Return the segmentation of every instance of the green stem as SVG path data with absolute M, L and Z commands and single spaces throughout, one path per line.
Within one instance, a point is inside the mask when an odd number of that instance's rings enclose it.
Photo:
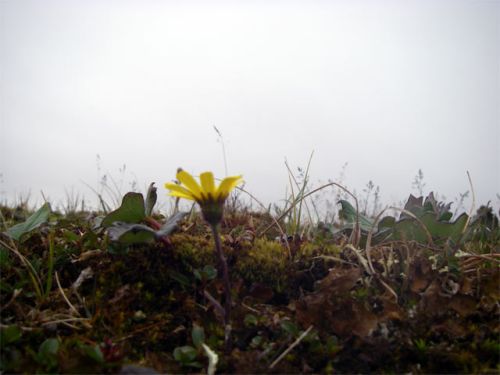
M 52 284 L 54 260 L 54 235 L 56 235 L 52 232 L 48 235 L 49 241 L 49 249 L 48 268 L 48 272 L 47 277 L 46 288 L 44 298 L 46 298 L 49 294 L 52 288 Z
M 225 302 L 224 306 L 225 310 L 224 318 L 225 332 L 225 350 L 228 354 L 231 350 L 231 309 L 232 305 L 231 290 L 227 262 L 224 255 L 221 244 L 220 237 L 218 231 L 217 225 L 211 225 L 212 233 L 214 238 L 216 251 L 222 273 L 224 283 L 225 295 Z

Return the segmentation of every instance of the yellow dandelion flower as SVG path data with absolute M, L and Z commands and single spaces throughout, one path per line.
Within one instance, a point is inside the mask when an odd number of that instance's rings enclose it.
M 230 193 L 242 180 L 242 176 L 233 176 L 224 178 L 218 187 L 216 186 L 213 174 L 212 172 L 205 172 L 200 175 L 200 183 L 198 183 L 192 175 L 185 171 L 180 169 L 176 176 L 177 180 L 181 183 L 180 185 L 173 183 L 166 182 L 164 187 L 171 191 L 168 195 L 195 201 L 200 205 L 204 218 L 211 224 L 218 224 L 222 218 L 223 205 Z

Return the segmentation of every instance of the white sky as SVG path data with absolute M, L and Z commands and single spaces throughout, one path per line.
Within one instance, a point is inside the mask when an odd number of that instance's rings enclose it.
M 288 183 L 285 157 L 292 167 L 305 166 L 314 149 L 310 178 L 315 184 L 339 177 L 343 163 L 348 162 L 344 184 L 360 192 L 369 180 L 380 186 L 385 203 L 404 200 L 412 190 L 411 183 L 419 168 L 424 172 L 427 192 L 434 189 L 451 200 L 469 188 L 466 172 L 470 170 L 479 204 L 491 200 L 497 207 L 500 185 L 500 1 L 282 1 L 104 1 L 0 0 L 0 172 L 2 179 L 0 190 L 6 200 L 30 191 L 36 199 L 42 191 L 54 200 L 64 198 L 64 189 L 73 189 L 95 198 L 81 180 L 97 188 L 96 154 L 101 156 L 101 173 L 109 172 L 117 180 L 124 179 L 124 193 L 134 178 L 141 188 L 155 180 L 163 196 L 163 182 L 173 179 L 178 165 L 195 174 L 211 169 L 219 176 L 225 175 L 221 146 L 212 125 L 217 126 L 224 136 L 229 174 L 243 174 L 249 190 L 265 203 L 282 200 Z M 125 164 L 127 168 L 123 176 L 118 169 Z

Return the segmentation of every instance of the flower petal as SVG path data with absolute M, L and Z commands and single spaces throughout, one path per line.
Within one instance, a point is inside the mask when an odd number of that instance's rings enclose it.
M 191 174 L 183 170 L 182 170 L 178 172 L 176 176 L 179 181 L 186 186 L 186 187 L 192 194 L 196 199 L 201 199 L 202 197 L 202 193 L 200 185 L 198 184 Z
M 177 184 L 173 183 L 165 183 L 165 188 L 171 190 L 169 194 L 171 196 L 172 196 L 189 199 L 192 200 L 196 200 L 196 197 L 187 189 Z
M 200 175 L 200 177 L 201 185 L 203 190 L 207 195 L 211 195 L 215 192 L 215 188 L 214 177 L 212 172 L 205 172 Z
M 231 191 L 236 187 L 236 185 L 242 181 L 242 177 L 241 175 L 239 176 L 233 176 L 224 178 L 223 180 L 219 186 L 215 195 L 217 199 L 221 200 L 225 200 L 228 196 Z
M 174 197 L 182 198 L 195 201 L 197 200 L 191 195 L 187 195 L 183 193 L 174 191 L 172 191 L 167 195 Z

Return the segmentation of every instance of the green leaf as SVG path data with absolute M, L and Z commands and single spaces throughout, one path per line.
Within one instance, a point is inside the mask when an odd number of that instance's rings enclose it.
M 356 223 L 358 219 L 361 230 L 368 232 L 372 229 L 373 221 L 360 214 L 358 216 L 356 210 L 348 201 L 342 200 L 339 201 L 342 207 L 339 212 L 339 216 L 347 222 L 346 228 L 354 228 Z
M 298 336 L 299 332 L 299 330 L 297 326 L 289 320 L 282 320 L 280 323 L 282 329 L 293 337 Z
M 146 216 L 150 216 L 152 214 L 153 208 L 156 203 L 157 199 L 157 189 L 158 188 L 154 187 L 154 183 L 155 182 L 151 183 L 148 189 L 148 190 L 145 203 L 145 212 Z
M 198 269 L 193 270 L 193 275 L 194 273 L 196 279 L 202 281 L 207 281 L 215 279 L 217 275 L 217 271 L 214 267 L 210 265 L 206 265 L 202 270 Z
M 169 235 L 172 231 L 176 229 L 178 222 L 188 213 L 180 212 L 168 219 L 166 223 L 157 231 L 145 225 L 141 224 L 130 223 L 119 221 L 114 221 L 107 231 L 109 236 L 112 241 L 116 241 L 128 245 L 142 243 L 147 243 L 159 238 Z
M 114 222 L 135 223 L 140 223 L 145 217 L 145 209 L 143 195 L 139 193 L 129 192 L 123 197 L 121 206 L 116 210 L 108 214 L 101 222 L 101 226 L 106 228 L 111 226 Z
M 80 238 L 80 236 L 73 232 L 69 230 L 64 230 L 63 233 L 63 237 L 69 242 L 77 242 Z
M 439 221 L 443 221 L 447 222 L 450 221 L 453 216 L 454 215 L 450 212 L 446 212 L 440 215 L 442 216 L 439 217 Z
M 247 326 L 257 326 L 258 324 L 258 320 L 256 316 L 252 314 L 246 314 L 244 320 L 244 324 Z
M 250 343 L 250 347 L 256 349 L 254 348 L 259 348 L 263 341 L 263 337 L 259 335 L 253 337 Z
M 206 280 L 212 280 L 216 278 L 217 274 L 217 269 L 211 265 L 205 265 L 203 269 L 203 275 Z
M 95 361 L 99 363 L 104 363 L 104 356 L 101 350 L 99 345 L 93 345 L 95 346 L 88 345 L 84 345 L 82 348 L 86 355 Z
M 168 219 L 164 225 L 156 232 L 157 237 L 159 237 L 168 236 L 172 231 L 176 229 L 178 224 L 187 214 L 187 212 L 179 212 L 168 218 Z
M 23 222 L 13 226 L 13 227 L 7 229 L 6 234 L 14 240 L 19 241 L 23 235 L 29 233 L 43 224 L 47 221 L 51 212 L 49 203 L 45 203 L 45 204 Z
M 53 355 L 57 354 L 57 353 L 59 349 L 59 341 L 55 338 L 49 338 L 51 339 L 47 339 L 40 345 L 39 350 L 39 354 L 43 356 Z
M 197 352 L 196 349 L 191 346 L 180 346 L 182 347 L 177 347 L 175 348 L 173 353 L 174 359 L 184 365 L 188 365 L 189 364 L 195 360 L 197 356 Z
M 423 225 L 424 224 L 434 241 L 439 244 L 446 242 L 449 239 L 456 243 L 460 240 L 465 224 L 467 223 L 468 215 L 464 213 L 453 222 L 444 222 L 438 221 L 433 213 L 424 213 L 420 219 Z M 406 218 L 397 222 L 394 226 L 394 239 L 399 240 L 413 240 L 421 243 L 425 243 L 429 240 L 426 232 L 421 225 L 411 218 Z
M 132 224 L 121 222 L 114 222 L 112 226 L 108 228 L 107 232 L 109 236 L 112 241 L 116 241 L 126 245 L 141 243 L 145 243 L 153 241 L 155 237 L 155 231 L 149 227 L 145 225 L 139 224 Z
M 59 342 L 56 338 L 51 338 L 45 340 L 40 346 L 36 358 L 37 362 L 49 368 L 53 368 L 57 366 L 58 362 L 57 354 L 59 350 Z
M 199 349 L 201 346 L 205 341 L 205 335 L 203 327 L 200 326 L 195 323 L 193 325 L 191 336 L 192 334 L 192 340 L 195 347 Z
M 14 325 L 10 325 L 0 330 L 0 347 L 3 348 L 8 345 L 17 341 L 21 338 L 22 334 L 21 330 L 18 326 Z
M 383 229 L 392 229 L 394 226 L 396 222 L 396 220 L 394 217 L 390 216 L 386 216 L 380 220 L 378 226 L 378 231 L 379 231 Z

